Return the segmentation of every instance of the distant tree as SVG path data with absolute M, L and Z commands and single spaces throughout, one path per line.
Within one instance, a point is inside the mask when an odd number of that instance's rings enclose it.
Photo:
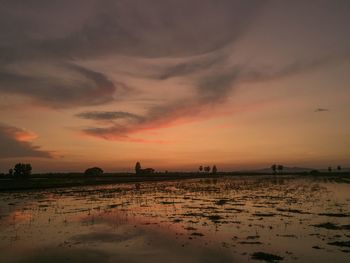
M 13 174 L 15 177 L 22 178 L 27 177 L 31 174 L 32 168 L 31 164 L 17 163 L 14 168 L 13 170 Z
M 103 174 L 104 172 L 101 168 L 97 167 L 91 167 L 93 168 L 89 168 L 85 170 L 84 174 L 87 176 L 98 176 Z
M 340 172 L 342 170 L 341 166 L 338 165 L 337 168 L 338 171 Z
M 210 166 L 206 166 L 205 168 L 204 166 L 204 171 L 208 173 L 210 172 L 211 168 Z
M 330 165 L 328 168 L 329 173 L 330 172 L 332 172 L 332 167 Z
M 140 162 L 137 162 L 135 166 L 135 170 L 136 174 L 140 174 L 142 169 L 141 166 Z
M 271 170 L 272 170 L 274 174 L 276 174 L 277 166 L 278 165 L 274 164 L 271 166 Z
M 13 169 L 12 168 L 8 170 L 10 171 L 8 172 L 11 177 L 13 174 Z
M 203 165 L 199 166 L 199 171 L 202 172 L 203 170 L 203 166 L 201 166 Z
M 215 164 L 212 169 L 212 173 L 214 176 L 217 172 L 217 168 Z
M 283 165 L 279 165 L 278 164 L 277 169 L 281 174 L 284 168 L 284 166 Z

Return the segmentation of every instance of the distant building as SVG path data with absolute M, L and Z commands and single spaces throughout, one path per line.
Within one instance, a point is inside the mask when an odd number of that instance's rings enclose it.
M 145 169 L 141 169 L 141 173 L 146 174 L 153 174 L 155 171 L 155 169 L 151 168 L 147 168 Z
M 146 174 L 153 174 L 155 171 L 156 170 L 152 168 L 148 168 L 142 169 L 141 166 L 140 162 L 137 162 L 135 166 L 135 171 L 137 175 Z

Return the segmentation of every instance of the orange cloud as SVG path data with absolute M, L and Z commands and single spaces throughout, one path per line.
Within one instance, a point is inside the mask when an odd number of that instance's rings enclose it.
M 38 137 L 35 133 L 31 132 L 15 127 L 0 124 L 0 139 L 2 146 L 0 149 L 0 158 L 21 157 L 36 157 L 49 158 L 53 158 L 52 152 L 44 151 L 40 149 L 40 147 L 31 144 L 31 140 L 32 140 Z

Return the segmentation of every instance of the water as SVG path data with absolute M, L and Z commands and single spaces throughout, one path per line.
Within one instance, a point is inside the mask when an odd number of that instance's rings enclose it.
M 69 188 L 43 191 L 0 193 L 0 262 L 125 262 L 254 262 L 258 251 L 277 256 L 284 262 L 309 262 L 313 260 L 320 262 L 350 262 L 350 183 L 344 179 L 326 179 L 279 177 L 267 176 L 193 180 L 185 180 L 173 182 L 165 182 Z

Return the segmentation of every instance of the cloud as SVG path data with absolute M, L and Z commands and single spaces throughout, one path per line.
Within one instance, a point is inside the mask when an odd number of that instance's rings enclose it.
M 11 23 L 13 30 L 4 30 L 6 43 L 2 47 L 4 52 L 7 51 L 7 58 L 27 59 L 52 57 L 75 58 L 86 58 L 114 54 L 119 54 L 142 57 L 161 57 L 188 56 L 205 53 L 219 49 L 235 40 L 251 22 L 258 11 L 268 1 L 248 0 L 222 0 L 218 3 L 212 0 L 152 0 L 147 2 L 135 0 L 125 0 L 113 1 L 109 0 L 89 1 L 81 0 L 61 1 L 52 5 L 39 1 L 32 3 L 23 0 L 3 3 L 0 13 L 3 23 L 0 29 L 6 29 Z
M 314 111 L 317 112 L 328 112 L 329 110 L 330 109 L 322 108 L 318 108 Z
M 115 91 L 119 88 L 120 90 L 126 88 L 121 84 L 117 87 L 105 76 L 101 73 L 76 65 L 67 63 L 49 64 L 40 65 L 47 69 L 40 72 L 28 73 L 28 67 L 26 66 L 17 70 L 4 70 L 0 71 L 0 92 L 10 94 L 25 96 L 40 104 L 54 108 L 63 107 L 86 106 L 103 104 L 112 101 Z
M 78 107 L 85 106 L 91 107 L 75 116 L 93 122 L 92 127 L 83 127 L 83 132 L 88 135 L 111 140 L 140 140 L 131 137 L 139 132 L 208 117 L 216 106 L 224 104 L 234 88 L 246 82 L 259 82 L 272 80 L 306 72 L 347 57 L 342 52 L 307 56 L 302 52 L 297 56 L 277 57 L 278 45 L 282 42 L 283 54 L 287 43 L 279 41 L 279 34 L 286 35 L 296 42 L 294 46 L 332 46 L 327 34 L 320 33 L 319 44 L 308 37 L 308 31 L 317 35 L 322 21 L 331 20 L 326 32 L 336 32 L 335 42 L 339 36 L 348 36 L 343 31 L 344 19 L 338 19 L 328 11 L 330 4 L 324 3 L 315 9 L 313 4 L 282 4 L 272 1 L 250 0 L 176 0 L 151 0 L 147 1 L 129 0 L 65 0 L 49 3 L 44 0 L 31 1 L 15 0 L 0 3 L 0 30 L 5 33 L 0 36 L 0 93 L 26 97 L 39 104 L 54 108 Z M 137 101 L 141 93 L 158 94 L 164 98 L 159 104 L 140 105 L 145 114 L 141 115 L 126 111 L 119 111 L 119 106 L 115 105 L 116 111 L 96 111 L 92 106 L 128 100 L 124 96 L 133 80 L 139 84 L 140 93 L 132 94 Z M 163 85 L 165 90 L 169 82 L 172 88 L 185 82 L 187 90 L 180 99 L 172 94 L 154 90 Z M 247 48 L 241 43 L 253 28 L 258 29 L 250 35 L 258 35 L 260 24 L 264 24 L 263 32 L 270 32 L 247 44 Z M 304 10 L 303 5 L 314 11 L 299 20 L 299 11 Z M 131 63 L 132 74 L 126 77 L 122 74 L 126 63 Z M 158 87 L 148 86 L 144 79 L 156 82 Z M 133 66 L 131 60 L 143 65 L 140 69 Z M 254 59 L 250 64 L 247 58 L 251 52 Z M 275 23 L 277 17 L 286 23 Z M 299 29 L 305 36 L 298 38 Z M 273 53 L 265 53 L 265 49 L 272 49 Z M 344 10 L 341 17 L 347 17 Z M 308 26 L 301 28 L 303 22 Z M 284 12 L 287 16 L 284 21 Z
M 143 120 L 143 117 L 132 113 L 120 111 L 100 111 L 102 112 L 94 111 L 86 111 L 88 112 L 83 112 L 76 115 L 76 116 L 80 118 L 85 119 L 100 121 L 107 121 L 123 119 L 132 119 L 140 121 Z
M 163 65 L 160 67 L 156 67 L 155 72 L 151 77 L 157 79 L 161 80 L 165 80 L 176 77 L 182 77 L 190 75 L 199 71 L 208 70 L 212 68 L 223 64 L 227 59 L 227 50 L 223 49 L 213 51 L 199 56 L 191 57 L 182 62 L 176 63 L 173 65 Z
M 210 52 L 218 50 L 234 41 L 245 30 L 265 1 L 250 0 L 238 1 L 223 0 L 218 3 L 212 0 L 153 0 L 149 1 L 125 0 L 114 1 L 108 0 L 87 0 L 58 1 L 51 4 L 41 0 L 30 2 L 22 0 L 1 3 L 0 12 L 0 31 L 5 33 L 0 36 L 0 92 L 28 97 L 39 104 L 55 108 L 75 107 L 105 104 L 113 101 L 115 93 L 128 90 L 128 86 L 120 81 L 112 81 L 104 73 L 87 67 L 79 66 L 79 62 L 119 55 L 154 58 L 159 57 L 186 57 Z M 164 79 L 177 75 L 183 75 L 194 71 L 199 67 L 204 68 L 205 61 L 199 61 L 192 65 L 182 64 L 158 77 Z M 208 63 L 207 68 L 218 59 L 214 57 Z
M 41 48 L 50 53 L 58 53 L 71 56 L 97 56 L 114 53 L 142 57 L 166 57 L 187 56 L 205 53 L 219 49 L 233 41 L 252 20 L 257 10 L 262 6 L 264 1 L 249 0 L 239 1 L 221 0 L 219 4 L 212 0 L 180 0 L 176 1 L 168 0 L 137 1 L 131 0 L 121 0 L 117 1 L 99 1 L 94 12 L 80 29 L 58 40 L 43 42 Z
M 41 150 L 39 146 L 33 145 L 30 141 L 37 137 L 34 133 L 18 128 L 1 124 L 0 125 L 0 158 L 12 158 L 29 157 L 52 158 L 54 157 L 51 152 Z
M 185 70 L 181 74 L 189 75 L 192 79 L 195 92 L 193 96 L 178 100 L 173 100 L 157 105 L 151 105 L 143 116 L 128 112 L 87 112 L 76 115 L 79 117 L 96 121 L 105 120 L 109 120 L 111 125 L 107 127 L 93 127 L 83 128 L 82 131 L 87 135 L 108 140 L 138 142 L 144 142 L 146 141 L 133 137 L 146 131 L 163 128 L 200 120 L 216 116 L 215 108 L 219 105 L 225 103 L 231 92 L 234 88 L 247 82 L 258 82 L 274 80 L 313 70 L 331 63 L 335 63 L 339 61 L 339 57 L 330 58 L 327 57 L 316 60 L 291 62 L 279 67 L 273 68 L 269 67 L 259 70 L 243 65 L 237 65 L 226 67 L 214 67 L 210 70 L 205 64 L 204 68 L 194 66 L 197 72 L 190 72 L 192 68 L 184 66 Z M 182 76 L 177 69 L 170 75 L 175 76 Z M 214 61 L 217 65 L 221 65 L 226 59 Z M 117 122 L 122 119 L 127 121 L 122 123 Z M 150 140 L 146 142 L 160 142 Z M 321 109 L 322 112 L 327 109 Z
M 166 103 L 150 107 L 146 113 L 138 118 L 127 119 L 126 122 L 120 123 L 119 119 L 115 119 L 110 123 L 111 125 L 107 127 L 91 127 L 83 128 L 82 131 L 86 135 L 107 140 L 136 142 L 159 143 L 168 143 L 164 141 L 156 139 L 147 140 L 139 138 L 137 136 L 148 131 L 157 130 L 155 129 L 165 128 L 190 122 L 197 120 L 204 117 L 208 118 L 215 115 L 215 111 L 212 109 L 208 109 L 208 105 L 197 100 L 187 99 L 189 100 L 175 101 L 171 103 Z M 104 115 L 105 112 L 92 112 L 93 115 Z M 127 115 L 135 115 L 132 113 L 124 113 Z M 90 115 L 91 113 L 87 113 L 85 114 Z

